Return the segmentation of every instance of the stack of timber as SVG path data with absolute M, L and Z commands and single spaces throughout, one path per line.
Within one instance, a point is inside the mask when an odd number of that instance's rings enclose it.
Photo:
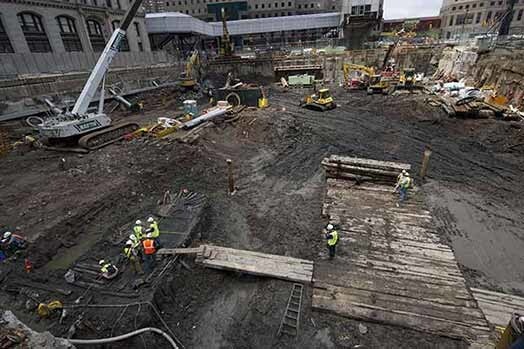
M 274 278 L 302 283 L 311 283 L 313 274 L 313 263 L 312 261 L 277 255 L 266 254 L 257 252 L 207 245 L 202 245 L 200 250 L 197 254 L 196 262 L 206 267 L 249 274 Z
M 402 170 L 410 171 L 412 165 L 400 163 L 349 157 L 332 155 L 328 158 L 325 158 L 322 162 L 323 167 L 325 168 L 327 177 L 333 178 L 353 180 L 359 182 L 372 182 L 393 185 L 397 182 L 397 177 Z
M 500 327 L 507 327 L 513 313 L 524 314 L 524 298 L 517 296 L 507 294 L 483 289 L 473 288 L 471 290 L 474 297 L 477 301 L 479 306 L 485 315 L 487 319 L 493 326 Z
M 324 203 L 324 213 L 339 231 L 336 264 L 328 260 L 326 248 L 321 249 L 321 259 L 315 262 L 314 284 L 312 308 L 362 320 L 400 326 L 469 342 L 470 348 L 493 348 L 491 340 L 491 329 L 484 315 L 469 290 L 451 248 L 443 242 L 434 228 L 431 214 L 426 207 L 422 191 L 416 189 L 411 192 L 406 202 L 397 208 L 397 196 L 392 193 L 391 185 L 372 182 L 357 185 L 352 181 L 335 178 L 327 178 L 327 194 Z M 397 164 L 395 168 L 400 169 L 405 165 Z

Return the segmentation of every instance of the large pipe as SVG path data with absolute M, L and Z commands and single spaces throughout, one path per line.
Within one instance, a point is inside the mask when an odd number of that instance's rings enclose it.
M 196 118 L 185 123 L 184 122 L 183 128 L 188 129 L 196 126 L 204 122 L 216 117 L 223 115 L 227 112 L 228 109 L 222 108 L 215 108 L 203 115 Z
M 171 347 L 175 349 L 179 349 L 174 340 L 166 333 L 160 329 L 151 327 L 150 327 L 140 329 L 118 336 L 106 338 L 96 339 L 70 339 L 62 338 L 63 340 L 67 340 L 71 343 L 75 345 L 91 345 L 111 343 L 127 339 L 141 334 L 145 332 L 153 332 L 161 335 L 170 343 Z

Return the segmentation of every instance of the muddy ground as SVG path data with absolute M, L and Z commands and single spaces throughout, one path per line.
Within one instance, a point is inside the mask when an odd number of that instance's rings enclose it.
M 283 92 L 273 88 L 270 99 L 271 107 L 265 110 L 246 110 L 237 122 L 207 128 L 196 144 L 189 145 L 166 140 L 160 142 L 142 139 L 118 143 L 86 155 L 52 153 L 38 150 L 25 153 L 13 152 L 1 159 L 0 176 L 0 229 L 18 228 L 33 241 L 28 253 L 37 270 L 24 276 L 22 259 L 0 266 L 3 289 L 0 299 L 24 321 L 39 330 L 48 329 L 57 336 L 65 336 L 72 323 L 83 315 L 75 334 L 76 338 L 93 338 L 118 334 L 146 325 L 160 326 L 155 315 L 139 306 L 121 308 L 72 308 L 62 323 L 56 318 L 37 320 L 26 292 L 13 287 L 17 280 L 29 280 L 67 287 L 61 279 L 65 269 L 78 258 L 94 263 L 109 252 L 120 248 L 108 242 L 121 226 L 150 213 L 165 190 L 185 188 L 205 194 L 209 202 L 197 235 L 204 242 L 316 260 L 325 247 L 320 232 L 326 222 L 320 216 L 325 185 L 320 159 L 330 154 L 341 154 L 412 163 L 417 170 L 426 144 L 433 147 L 428 180 L 423 185 L 434 214 L 437 230 L 452 245 L 471 285 L 524 294 L 522 259 L 523 242 L 522 223 L 524 150 L 522 124 L 493 120 L 468 120 L 450 119 L 441 111 L 425 104 L 426 95 L 373 96 L 336 90 L 338 109 L 324 114 L 297 108 L 301 91 Z M 306 288 L 300 333 L 297 339 L 276 336 L 292 283 L 204 269 L 185 259 L 187 267 L 177 266 L 154 291 L 149 288 L 141 290 L 138 299 L 153 299 L 170 329 L 187 348 L 464 348 L 464 343 L 396 327 L 366 323 L 367 333 L 359 332 L 359 321 L 311 311 L 311 288 Z M 138 301 L 73 289 L 73 294 L 67 297 L 40 290 L 32 298 L 48 300 L 59 298 L 69 305 L 83 293 L 89 304 L 120 304 Z M 171 114 L 175 107 L 152 102 L 145 113 L 136 115 L 118 114 L 117 118 L 127 117 L 142 122 Z M 234 161 L 238 190 L 235 196 L 227 195 L 226 158 Z M 136 338 L 112 347 L 143 346 L 143 340 Z M 166 344 L 154 336 L 160 348 Z M 66 167 L 58 165 L 65 158 Z

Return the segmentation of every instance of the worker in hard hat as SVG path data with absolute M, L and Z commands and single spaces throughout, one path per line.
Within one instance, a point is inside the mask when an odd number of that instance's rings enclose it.
M 155 257 L 158 247 L 157 240 L 153 238 L 151 233 L 147 233 L 145 238 L 142 242 L 143 251 L 144 265 L 145 272 L 149 274 L 152 272 L 155 266 Z
M 327 241 L 327 244 L 329 252 L 329 258 L 332 259 L 335 257 L 336 251 L 336 247 L 338 243 L 339 240 L 338 231 L 333 228 L 335 227 L 331 224 L 328 224 L 325 231 L 325 237 Z
M 22 236 L 18 234 L 13 234 L 12 232 L 8 231 L 3 234 L 3 237 L 1 241 L 2 249 L 5 251 L 11 251 L 9 252 L 15 253 L 20 250 L 25 249 L 27 246 L 27 240 Z
M 146 231 L 146 233 L 150 233 L 152 238 L 156 240 L 157 245 L 160 246 L 161 243 L 159 238 L 160 234 L 158 223 L 152 216 L 150 216 L 147 221 L 149 225 L 149 227 Z
M 395 193 L 398 192 L 399 188 L 400 188 L 400 184 L 403 179 L 408 173 L 406 170 L 402 170 L 402 172 L 397 176 L 397 180 L 396 185 L 394 191 Z
M 132 268 L 135 273 L 139 274 L 143 274 L 143 270 L 141 264 L 141 262 L 139 256 L 138 248 L 139 244 L 135 244 L 130 238 L 126 243 L 124 249 L 124 254 L 130 263 Z M 133 234 L 132 237 L 136 238 Z
M 118 273 L 118 268 L 109 261 L 103 259 L 99 261 L 100 269 L 100 271 L 103 277 L 107 279 L 111 279 L 115 277 Z
M 144 237 L 144 228 L 142 223 L 140 219 L 135 222 L 135 226 L 133 228 L 133 233 L 139 241 Z
M 406 172 L 406 173 L 402 178 L 399 184 L 399 204 L 404 202 L 406 200 L 408 193 L 408 189 L 412 186 L 413 182 L 408 172 Z

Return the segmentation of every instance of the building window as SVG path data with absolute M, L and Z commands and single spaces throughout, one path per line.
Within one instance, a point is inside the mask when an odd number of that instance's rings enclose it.
M 478 12 L 476 18 L 475 23 L 476 21 L 476 24 L 480 23 L 482 15 L 482 13 L 480 12 Z
M 278 8 L 278 4 L 276 1 L 274 4 L 275 9 L 276 8 Z
M 520 9 L 517 16 L 517 21 L 521 21 L 521 20 L 523 16 L 524 10 L 522 9 Z
M 112 8 L 112 0 L 106 0 L 106 5 L 108 8 Z
M 61 36 L 64 46 L 65 50 L 68 52 L 76 52 L 83 51 L 82 45 L 78 34 L 74 19 L 70 17 L 64 16 L 58 16 L 56 18 L 60 31 Z
M 14 51 L 10 42 L 9 38 L 5 29 L 2 22 L 1 17 L 0 20 L 0 53 L 14 53 Z
M 144 51 L 142 42 L 138 42 L 138 45 L 139 51 L 142 51 L 140 52 Z
M 94 0 L 92 1 L 94 6 L 98 6 L 98 1 L 96 0 Z
M 120 9 L 122 9 L 121 2 L 120 0 L 116 0 L 117 4 L 117 8 Z
M 454 18 L 453 14 L 452 16 L 450 16 L 449 22 L 449 26 L 453 26 Z
M 42 23 L 41 17 L 32 13 L 25 12 L 18 14 L 18 19 L 25 37 L 27 43 L 31 52 L 51 52 L 52 50 L 43 26 Z
M 95 20 L 91 19 L 86 21 L 87 26 L 88 34 L 93 50 L 93 51 L 98 52 L 103 51 L 105 47 L 105 41 L 100 23 Z
M 479 6 L 479 7 L 483 7 L 484 5 L 484 3 L 480 3 Z
M 127 37 L 127 35 L 121 40 L 119 50 L 121 52 L 126 52 L 130 51 L 129 44 Z M 114 20 L 112 23 L 112 27 L 113 31 L 120 27 L 120 21 L 118 20 Z

